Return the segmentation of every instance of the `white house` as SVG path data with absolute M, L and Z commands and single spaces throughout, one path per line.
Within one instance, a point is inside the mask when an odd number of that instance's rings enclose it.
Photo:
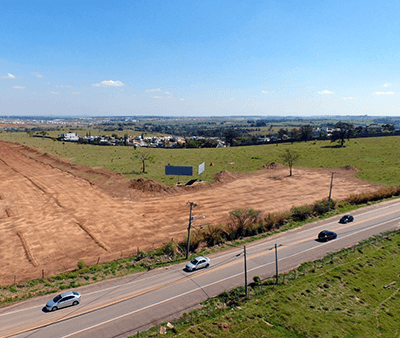
M 61 138 L 65 141 L 71 141 L 75 142 L 79 141 L 79 137 L 77 133 L 69 132 L 67 133 L 63 133 L 61 134 Z

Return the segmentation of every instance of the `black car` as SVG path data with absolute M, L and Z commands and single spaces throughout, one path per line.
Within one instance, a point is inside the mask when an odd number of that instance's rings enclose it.
M 354 217 L 351 215 L 346 215 L 344 216 L 340 219 L 339 223 L 343 223 L 344 224 L 349 223 L 354 221 Z
M 318 235 L 318 240 L 321 241 L 327 241 L 338 238 L 337 237 L 337 234 L 335 232 L 326 230 L 322 230 Z

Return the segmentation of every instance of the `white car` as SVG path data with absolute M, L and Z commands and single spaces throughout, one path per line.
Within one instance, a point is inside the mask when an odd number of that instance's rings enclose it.
M 186 270 L 189 271 L 193 271 L 201 268 L 205 268 L 209 266 L 210 264 L 210 259 L 206 257 L 200 256 L 198 256 L 188 263 L 186 265 Z
M 51 300 L 47 302 L 46 306 L 46 310 L 49 311 L 54 311 L 64 307 L 75 305 L 78 305 L 80 302 L 82 297 L 80 293 L 78 292 L 73 291 L 69 291 L 58 295 Z

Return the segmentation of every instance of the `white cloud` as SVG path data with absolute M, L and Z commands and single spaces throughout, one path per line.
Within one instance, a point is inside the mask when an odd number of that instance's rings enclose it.
M 231 97 L 230 100 L 231 101 L 235 101 L 235 98 Z
M 154 92 L 152 93 L 157 92 L 162 92 L 166 95 L 172 95 L 171 93 L 160 88 L 154 88 L 150 89 L 147 89 L 146 92 L 150 93 Z
M 25 89 L 25 86 L 13 86 L 12 88 L 16 89 L 21 90 Z
M 110 80 L 108 81 L 103 81 L 99 83 L 95 84 L 93 84 L 93 86 L 98 87 L 119 87 L 125 85 L 120 81 L 116 81 Z
M 152 96 L 153 99 L 162 99 L 165 97 L 159 96 Z
M 50 94 L 57 95 L 60 93 L 58 92 L 51 91 Z
M 392 95 L 395 93 L 391 91 L 387 92 L 382 92 L 376 91 L 378 92 L 374 92 L 373 94 L 378 95 Z
M 80 95 L 80 92 L 71 92 L 72 95 Z
M 163 90 L 160 88 L 152 88 L 154 89 L 149 89 L 145 91 L 147 92 L 160 92 Z
M 351 96 L 347 97 L 344 97 L 343 100 L 353 100 L 353 97 L 349 97 Z
M 9 73 L 7 75 L 2 77 L 3 78 L 5 78 L 14 79 L 15 77 L 13 74 Z
M 388 87 L 392 85 L 391 83 L 386 83 L 382 86 L 387 87 Z
M 72 86 L 70 85 L 57 85 L 56 88 L 72 88 Z
M 185 99 L 184 98 L 180 98 L 179 101 L 185 101 Z
M 333 94 L 333 92 L 328 90 L 324 90 L 322 91 L 318 91 L 318 94 Z
M 39 78 L 43 78 L 43 75 L 37 72 L 34 72 L 31 74 Z

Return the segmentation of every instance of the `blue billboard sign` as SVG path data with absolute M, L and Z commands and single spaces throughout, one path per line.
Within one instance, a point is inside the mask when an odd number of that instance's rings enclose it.
M 178 175 L 178 176 L 182 175 L 189 176 L 193 176 L 193 167 L 189 166 L 171 166 L 167 165 L 166 167 L 165 165 L 165 175 Z

